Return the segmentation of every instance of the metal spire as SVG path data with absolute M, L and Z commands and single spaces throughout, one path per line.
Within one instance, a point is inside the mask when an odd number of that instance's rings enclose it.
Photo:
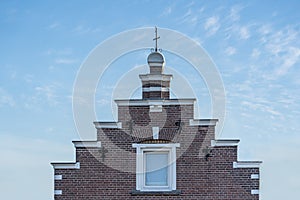
M 157 29 L 156 25 L 155 28 L 155 38 L 152 40 L 155 40 L 155 49 L 156 53 L 158 49 L 158 39 L 160 39 L 160 36 L 158 36 Z

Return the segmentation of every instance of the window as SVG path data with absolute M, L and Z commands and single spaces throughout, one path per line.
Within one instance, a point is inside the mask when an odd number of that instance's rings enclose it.
M 136 152 L 136 190 L 141 191 L 171 191 L 176 190 L 176 147 L 179 147 L 179 144 L 170 143 L 166 144 L 133 144 L 133 147 L 137 148 Z
M 150 152 L 145 152 L 144 160 L 145 174 L 145 187 L 148 186 L 168 186 L 168 173 L 169 169 L 168 165 L 169 159 L 169 153 L 167 152 L 157 152 L 154 151 Z

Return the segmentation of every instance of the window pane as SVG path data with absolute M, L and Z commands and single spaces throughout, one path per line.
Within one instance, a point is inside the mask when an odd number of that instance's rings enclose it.
M 148 186 L 168 186 L 168 153 L 164 153 L 161 152 L 157 153 L 147 153 L 145 154 L 146 158 L 146 164 L 145 185 Z

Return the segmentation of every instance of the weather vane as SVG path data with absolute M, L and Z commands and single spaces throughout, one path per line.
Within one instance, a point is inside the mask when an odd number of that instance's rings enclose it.
M 158 49 L 158 39 L 160 39 L 160 36 L 158 36 L 157 28 L 155 25 L 155 38 L 152 40 L 155 40 L 155 49 L 156 53 Z

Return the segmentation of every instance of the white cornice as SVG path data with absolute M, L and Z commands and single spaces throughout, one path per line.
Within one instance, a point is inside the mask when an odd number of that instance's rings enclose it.
M 164 147 L 168 148 L 173 147 L 180 147 L 180 143 L 164 143 L 154 144 L 150 144 L 146 143 L 148 144 L 140 143 L 136 143 L 132 144 L 132 147 L 137 148 L 160 148 Z
M 87 147 L 92 148 L 100 148 L 101 146 L 101 142 L 99 141 L 72 141 L 72 144 L 73 142 L 75 148 L 82 147 L 89 148 Z
M 139 76 L 142 81 L 171 81 L 173 76 L 169 74 L 142 74 L 140 75 Z
M 237 139 L 220 139 L 218 140 L 211 140 L 211 145 L 212 147 L 217 146 L 238 146 L 238 143 L 241 141 Z
M 233 162 L 233 168 L 259 168 L 262 162 L 260 161 L 240 161 L 236 162 Z
M 52 165 L 54 169 L 80 169 L 80 163 L 78 162 L 74 163 L 51 163 L 51 165 Z
M 190 119 L 189 121 L 189 125 L 192 126 L 215 126 L 218 121 L 218 119 Z
M 122 127 L 122 122 L 94 122 L 95 128 L 99 129 L 104 128 L 114 128 L 121 129 Z
M 121 99 L 115 100 L 116 104 L 119 106 L 144 106 L 159 105 L 163 105 L 161 106 L 168 105 L 194 105 L 194 102 L 197 100 L 194 98 L 188 98 L 186 99 L 130 99 L 132 100 L 125 99 Z

